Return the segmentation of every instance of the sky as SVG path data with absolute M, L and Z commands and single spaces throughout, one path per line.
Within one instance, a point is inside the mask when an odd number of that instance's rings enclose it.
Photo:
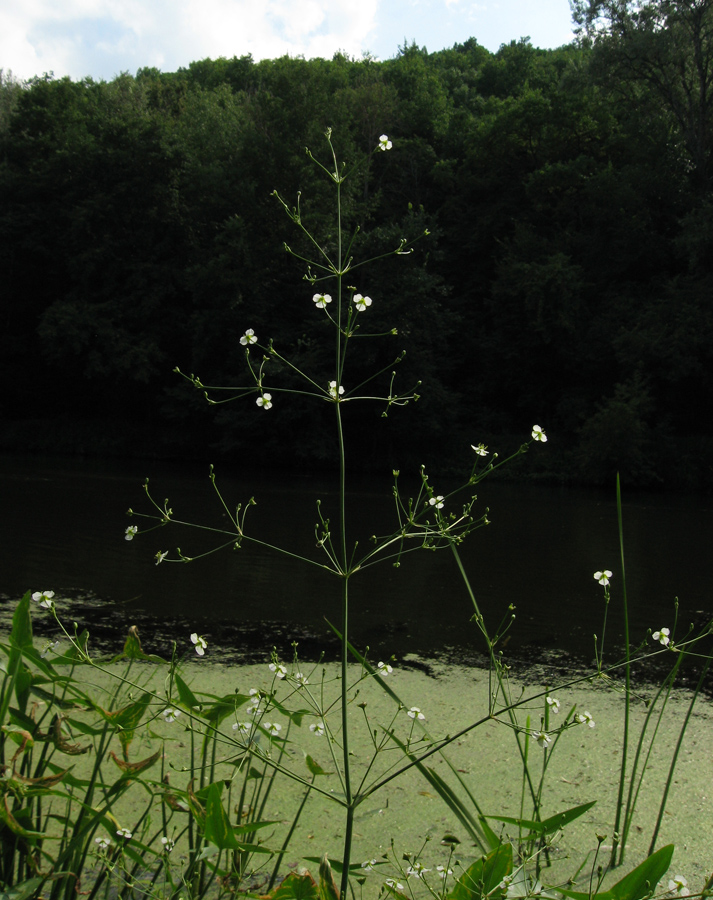
M 472 38 L 493 52 L 502 44 L 528 36 L 535 47 L 554 48 L 572 40 L 569 0 L 347 0 L 0 0 L 0 68 L 22 80 L 47 73 L 79 79 L 90 76 L 96 80 L 110 80 L 122 71 L 134 74 L 139 67 L 154 67 L 169 73 L 198 59 L 252 55 L 255 60 L 282 56 L 331 57 L 339 50 L 359 59 L 366 52 L 381 60 L 395 57 L 400 46 L 414 42 L 432 52 Z

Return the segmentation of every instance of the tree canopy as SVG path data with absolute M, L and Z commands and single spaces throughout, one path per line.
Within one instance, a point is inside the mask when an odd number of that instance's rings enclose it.
M 490 53 L 473 39 L 436 53 L 408 44 L 392 60 L 284 58 L 255 62 L 249 57 L 197 61 L 173 74 L 145 68 L 107 82 L 40 77 L 23 85 L 0 75 L 0 249 L 3 277 L 0 339 L 5 447 L 211 456 L 247 461 L 280 459 L 285 429 L 299 429 L 300 465 L 321 464 L 331 435 L 318 410 L 285 403 L 266 416 L 250 405 L 209 408 L 172 373 L 175 366 L 216 384 L 239 381 L 246 365 L 238 339 L 247 326 L 272 339 L 298 363 L 329 373 L 329 356 L 307 314 L 312 294 L 282 243 L 300 244 L 271 192 L 299 201 L 312 230 L 330 240 L 334 214 L 304 147 L 319 157 L 329 125 L 341 158 L 362 165 L 362 178 L 348 182 L 343 209 L 363 255 L 429 230 L 430 236 L 406 259 L 388 259 L 360 273 L 357 289 L 379 300 L 370 311 L 377 331 L 399 326 L 398 339 L 365 350 L 365 368 L 407 350 L 398 378 L 423 382 L 418 418 L 410 407 L 383 420 L 378 409 L 355 412 L 350 424 L 364 463 L 427 462 L 437 450 L 458 459 L 471 442 L 514 442 L 537 421 L 555 436 L 548 465 L 562 477 L 599 482 L 619 468 L 634 483 L 713 484 L 711 418 L 700 413 L 713 404 L 713 235 L 711 181 L 713 158 L 713 0 L 573 0 L 581 37 L 571 45 L 545 52 L 519 40 Z M 388 155 L 374 152 L 382 132 L 395 143 Z

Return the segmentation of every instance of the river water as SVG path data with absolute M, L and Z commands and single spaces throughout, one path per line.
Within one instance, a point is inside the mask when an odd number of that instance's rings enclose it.
M 55 590 L 66 618 L 98 634 L 138 624 L 146 651 L 163 652 L 172 636 L 183 649 L 192 630 L 204 634 L 215 654 L 262 659 L 275 644 L 283 658 L 291 656 L 291 640 L 297 639 L 303 656 L 334 652 L 325 618 L 339 624 L 339 579 L 321 568 L 251 543 L 184 564 L 154 564 L 154 554 L 180 547 L 187 555 L 197 555 L 221 540 L 210 533 L 170 526 L 124 541 L 124 529 L 131 523 L 147 528 L 147 521 L 126 517 L 126 509 L 150 512 L 142 485 L 147 475 L 156 501 L 168 500 L 176 517 L 221 529 L 228 521 L 211 487 L 206 465 L 5 455 L 0 457 L 0 590 L 6 612 L 25 590 Z M 486 481 L 479 486 L 476 516 L 489 507 L 490 525 L 475 532 L 460 549 L 478 601 L 492 632 L 513 604 L 516 610 L 505 651 L 545 657 L 552 651 L 564 651 L 584 659 L 593 657 L 593 635 L 602 631 L 603 591 L 592 577 L 595 570 L 607 568 L 614 572 L 606 641 L 613 654 L 622 647 L 622 583 L 614 486 L 606 491 Z M 710 498 L 626 491 L 624 486 L 625 557 L 632 641 L 644 639 L 647 628 L 674 627 L 674 598 L 680 598 L 678 634 L 713 615 L 712 503 Z M 461 660 L 476 656 L 483 646 L 471 618 L 473 609 L 449 551 L 407 553 L 398 569 L 388 562 L 364 571 L 351 580 L 351 639 L 360 649 L 369 644 L 372 656 L 446 653 Z M 336 511 L 336 479 L 330 475 L 291 478 L 267 471 L 253 472 L 218 471 L 218 482 L 230 507 L 256 497 L 257 505 L 248 512 L 247 534 L 321 563 L 325 559 L 315 545 L 316 498 L 330 515 Z M 371 534 L 387 534 L 395 523 L 390 483 L 362 477 L 349 485 L 349 524 L 364 549 Z M 431 478 L 439 494 L 452 486 Z

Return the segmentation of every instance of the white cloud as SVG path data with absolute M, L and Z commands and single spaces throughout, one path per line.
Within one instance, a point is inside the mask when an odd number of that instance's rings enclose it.
M 201 58 L 252 54 L 255 59 L 272 58 L 286 54 L 330 58 L 338 49 L 358 57 L 367 49 L 383 59 L 394 55 L 401 43 L 413 41 L 434 51 L 472 36 L 493 51 L 502 43 L 529 33 L 539 46 L 555 46 L 568 40 L 569 0 L 495 0 L 480 3 L 473 0 L 6 0 L 0 7 L 0 65 L 22 79 L 51 70 L 58 76 L 109 78 L 120 72 L 153 65 L 170 72 Z

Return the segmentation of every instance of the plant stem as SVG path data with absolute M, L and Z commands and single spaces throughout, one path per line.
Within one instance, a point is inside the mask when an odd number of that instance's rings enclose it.
M 620 479 L 617 472 L 617 509 L 621 564 L 624 619 L 625 654 L 625 709 L 621 767 L 610 863 L 613 868 L 617 865 L 617 851 L 620 841 L 619 835 L 626 776 L 630 710 L 630 690 L 631 668 L 628 611 L 624 555 L 623 530 L 623 524 Z M 618 865 L 623 862 L 626 844 L 622 842 L 619 856 Z

